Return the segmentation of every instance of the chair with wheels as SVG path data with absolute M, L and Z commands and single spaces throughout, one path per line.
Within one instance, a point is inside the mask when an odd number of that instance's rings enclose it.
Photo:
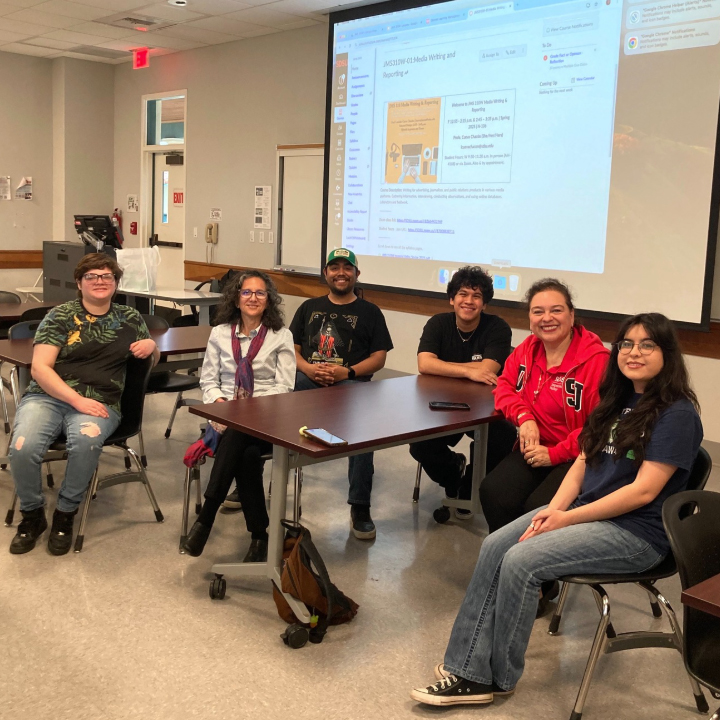
M 720 493 L 704 491 L 686 491 L 668 498 L 663 506 L 663 520 L 677 565 L 683 591 L 720 573 Z M 700 683 L 709 688 L 715 698 L 720 698 L 720 618 L 685 604 L 683 630 L 683 655 L 687 672 Z M 718 720 L 720 716 L 719 707 L 710 720 Z
M 548 634 L 557 634 L 569 586 L 573 584 L 589 586 L 593 593 L 601 615 L 582 681 L 570 719 L 580 720 L 594 671 L 601 652 L 608 653 L 631 649 L 654 647 L 675 649 L 682 654 L 683 642 L 681 630 L 675 614 L 669 602 L 655 586 L 656 581 L 672 577 L 678 570 L 672 551 L 655 567 L 645 572 L 634 574 L 565 576 L 559 579 L 563 584 L 556 609 L 550 623 Z M 608 595 L 603 586 L 626 584 L 635 583 L 645 590 L 650 597 L 654 617 L 661 617 L 664 610 L 670 623 L 672 632 L 642 631 L 616 633 L 610 620 L 610 603 Z M 688 489 L 700 490 L 705 486 L 712 467 L 712 461 L 706 450 L 701 447 L 693 464 L 688 482 Z M 708 704 L 696 679 L 689 672 L 689 678 L 698 712 L 708 712 Z
M 162 359 L 155 371 L 151 375 L 147 390 L 147 394 L 164 393 L 178 393 L 175 402 L 165 434 L 165 438 L 169 438 L 177 411 L 180 407 L 201 404 L 199 399 L 183 399 L 183 392 L 199 388 L 200 384 L 199 377 L 191 374 L 160 370 L 163 363 Z M 170 327 L 166 320 L 155 315 L 142 315 L 148 329 L 159 329 L 166 330 Z M 144 451 L 140 457 L 146 466 Z M 189 373 L 195 372 L 197 368 L 190 368 Z M 198 367 L 203 363 L 199 360 Z

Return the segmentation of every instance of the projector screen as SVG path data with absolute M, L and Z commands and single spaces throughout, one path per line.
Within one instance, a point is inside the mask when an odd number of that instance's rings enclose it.
M 326 127 L 326 153 L 323 252 L 344 245 L 358 253 L 363 284 L 424 293 L 442 293 L 454 270 L 465 264 L 479 264 L 493 274 L 496 300 L 518 302 L 533 281 L 549 275 L 564 278 L 575 292 L 578 308 L 605 316 L 658 310 L 683 323 L 708 326 L 719 197 L 714 186 L 720 90 L 720 0 L 678 0 L 648 3 L 618 0 L 504 0 L 500 2 L 453 0 L 436 4 L 387 3 L 331 14 Z

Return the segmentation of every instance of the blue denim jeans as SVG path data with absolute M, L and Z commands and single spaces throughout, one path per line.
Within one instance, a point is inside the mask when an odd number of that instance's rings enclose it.
M 58 495 L 57 509 L 63 512 L 71 512 L 78 508 L 83 499 L 99 460 L 104 441 L 119 426 L 120 416 L 108 406 L 109 418 L 103 418 L 82 414 L 64 402 L 45 394 L 25 394 L 16 413 L 9 459 L 12 473 L 20 502 L 21 511 L 28 512 L 44 506 L 41 466 L 43 458 L 50 445 L 61 433 L 65 435 L 68 458 L 64 479 Z
M 463 678 L 485 684 L 495 683 L 505 690 L 514 688 L 524 670 L 524 657 L 537 611 L 539 588 L 542 582 L 573 574 L 631 573 L 645 571 L 660 562 L 662 556 L 647 542 L 608 521 L 585 523 L 548 532 L 518 543 L 537 510 L 534 510 L 488 536 L 483 543 L 475 570 L 453 628 L 444 660 L 446 670 Z
M 348 457 L 348 471 L 349 487 L 348 504 L 370 505 L 374 469 L 372 452 Z M 296 371 L 295 391 L 315 389 L 322 387 L 300 371 Z M 351 382 L 359 382 L 355 380 L 346 380 L 334 384 L 335 386 Z

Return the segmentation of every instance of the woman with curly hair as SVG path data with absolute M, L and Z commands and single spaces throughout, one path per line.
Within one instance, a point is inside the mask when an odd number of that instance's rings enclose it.
M 238 274 L 226 287 L 215 317 L 216 326 L 211 332 L 203 364 L 200 383 L 204 404 L 223 401 L 291 392 L 294 387 L 296 364 L 292 334 L 285 328 L 280 296 L 271 278 L 261 271 L 249 270 Z M 269 519 L 266 508 L 262 477 L 264 463 L 261 456 L 273 449 L 270 443 L 232 429 L 215 426 L 222 434 L 217 450 L 202 510 L 182 546 L 187 555 L 197 556 L 201 554 L 211 531 L 217 513 L 234 479 L 245 516 L 246 528 L 251 534 L 251 544 L 243 562 L 266 562 L 267 556 Z
M 482 546 L 478 562 L 453 628 L 443 662 L 435 666 L 436 684 L 411 691 L 412 699 L 431 705 L 484 704 L 493 702 L 494 696 L 512 694 L 523 672 L 525 654 L 534 621 L 539 585 L 566 575 L 638 573 L 651 569 L 670 551 L 660 512 L 665 498 L 685 488 L 703 436 L 698 407 L 672 323 L 661 314 L 647 313 L 628 318 L 620 327 L 600 389 L 600 401 L 578 437 L 581 451 L 548 506 L 528 513 L 489 535 Z

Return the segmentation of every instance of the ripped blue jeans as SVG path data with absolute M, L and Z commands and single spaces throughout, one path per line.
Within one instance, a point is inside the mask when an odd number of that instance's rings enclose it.
M 43 457 L 51 444 L 61 434 L 65 434 L 68 456 L 65 476 L 58 495 L 57 509 L 63 512 L 71 512 L 77 509 L 85 495 L 100 457 L 104 441 L 119 426 L 120 418 L 117 412 L 107 406 L 109 418 L 101 418 L 80 413 L 64 402 L 45 394 L 26 394 L 22 400 L 16 414 L 9 457 L 11 469 L 20 503 L 21 511 L 28 512 L 44 506 L 41 469 Z

